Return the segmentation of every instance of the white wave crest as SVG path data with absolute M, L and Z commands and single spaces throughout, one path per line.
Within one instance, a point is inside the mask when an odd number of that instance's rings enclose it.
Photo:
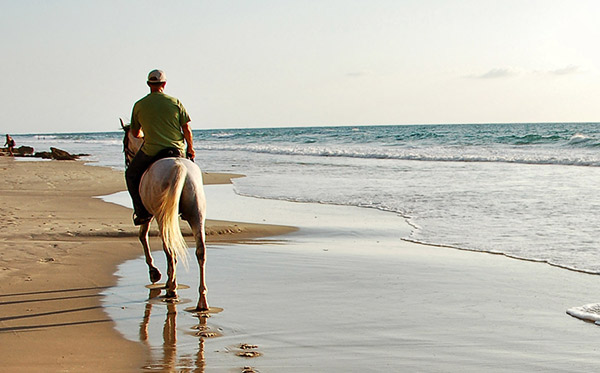
M 470 152 L 464 149 L 455 149 L 444 147 L 416 149 L 403 148 L 322 146 L 283 145 L 263 144 L 201 144 L 200 149 L 215 151 L 243 151 L 252 153 L 295 156 L 335 157 L 340 158 L 381 159 L 390 159 L 414 161 L 441 162 L 495 163 L 503 163 L 576 166 L 600 167 L 600 155 L 595 153 L 581 154 L 574 156 L 559 156 L 555 151 L 541 152 L 520 152 L 507 150 L 503 152 L 492 151 L 488 152 L 480 148 Z

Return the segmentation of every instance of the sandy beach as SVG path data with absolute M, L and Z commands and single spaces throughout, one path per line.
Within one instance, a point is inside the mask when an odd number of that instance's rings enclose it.
M 420 245 L 400 240 L 410 228 L 399 215 L 363 208 L 254 199 L 236 195 L 230 185 L 208 185 L 206 189 L 210 207 L 208 269 L 209 303 L 224 310 L 203 323 L 183 310 L 196 300 L 194 268 L 179 272 L 180 282 L 191 287 L 180 291 L 181 302 L 172 306 L 156 300 L 145 288 L 147 273 L 129 209 L 92 197 L 124 190 L 120 172 L 75 162 L 23 162 L 0 158 L 4 177 L 2 183 L 2 220 L 0 231 L 2 263 L 0 345 L 4 351 L 0 363 L 6 371 L 117 371 L 176 370 L 230 372 L 250 367 L 258 372 L 355 371 L 484 372 L 554 372 L 593 371 L 600 363 L 595 342 L 599 328 L 566 315 L 568 308 L 598 301 L 598 277 L 544 265 L 501 256 Z M 198 329 L 211 332 L 206 338 L 197 336 Z M 258 353 L 256 357 L 238 356 L 246 352 Z M 156 252 L 157 263 L 164 256 Z
M 0 167 L 3 176 L 0 182 L 0 262 L 0 345 L 3 352 L 0 365 L 4 371 L 134 371 L 143 365 L 147 351 L 143 345 L 125 340 L 114 328 L 114 324 L 101 307 L 99 293 L 116 282 L 114 273 L 118 264 L 141 254 L 141 248 L 136 238 L 137 230 L 131 222 L 131 210 L 105 202 L 95 197 L 125 190 L 122 172 L 100 167 L 87 166 L 77 161 L 23 161 L 8 157 L 0 157 Z M 292 228 L 214 221 L 208 221 L 207 240 L 238 240 L 290 231 Z M 212 174 L 205 176 L 205 184 L 229 182 L 229 175 Z M 157 242 L 152 242 L 154 248 L 160 248 Z

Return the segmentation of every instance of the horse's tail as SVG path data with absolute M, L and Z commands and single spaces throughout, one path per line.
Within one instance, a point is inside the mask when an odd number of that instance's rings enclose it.
M 187 244 L 180 230 L 179 217 L 179 205 L 182 191 L 186 180 L 187 170 L 184 164 L 178 159 L 174 162 L 175 166 L 169 178 L 172 182 L 162 193 L 159 200 L 161 201 L 158 212 L 155 215 L 163 242 L 170 255 L 182 261 L 187 268 Z

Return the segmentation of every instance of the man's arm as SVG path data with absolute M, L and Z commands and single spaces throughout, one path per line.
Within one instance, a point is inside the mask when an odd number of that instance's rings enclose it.
M 187 144 L 186 156 L 192 159 L 192 161 L 195 157 L 195 151 L 193 147 L 193 136 L 189 122 L 188 122 L 181 126 L 184 138 Z
M 143 131 L 142 131 L 140 123 L 137 120 L 136 113 L 136 109 L 137 103 L 136 103 L 133 108 L 131 116 L 130 129 L 131 134 L 136 138 L 140 138 L 144 137 Z

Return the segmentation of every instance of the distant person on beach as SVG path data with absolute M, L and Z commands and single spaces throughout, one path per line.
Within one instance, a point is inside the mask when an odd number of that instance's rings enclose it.
M 16 144 L 15 143 L 14 139 L 8 134 L 6 134 L 6 141 L 5 146 L 7 146 L 10 156 L 14 156 L 13 151 Z
M 195 156 L 191 127 L 189 123 L 191 120 L 181 102 L 177 99 L 163 93 L 167 81 L 165 73 L 160 70 L 153 70 L 148 74 L 147 84 L 150 89 L 150 93 L 135 103 L 133 109 L 131 117 L 131 134 L 137 138 L 144 137 L 144 144 L 132 160 L 125 173 L 128 190 L 131 196 L 134 208 L 134 225 L 141 225 L 149 221 L 153 217 L 143 205 L 139 192 L 139 185 L 143 174 L 153 162 L 161 158 L 170 157 L 186 157 L 193 160 Z

